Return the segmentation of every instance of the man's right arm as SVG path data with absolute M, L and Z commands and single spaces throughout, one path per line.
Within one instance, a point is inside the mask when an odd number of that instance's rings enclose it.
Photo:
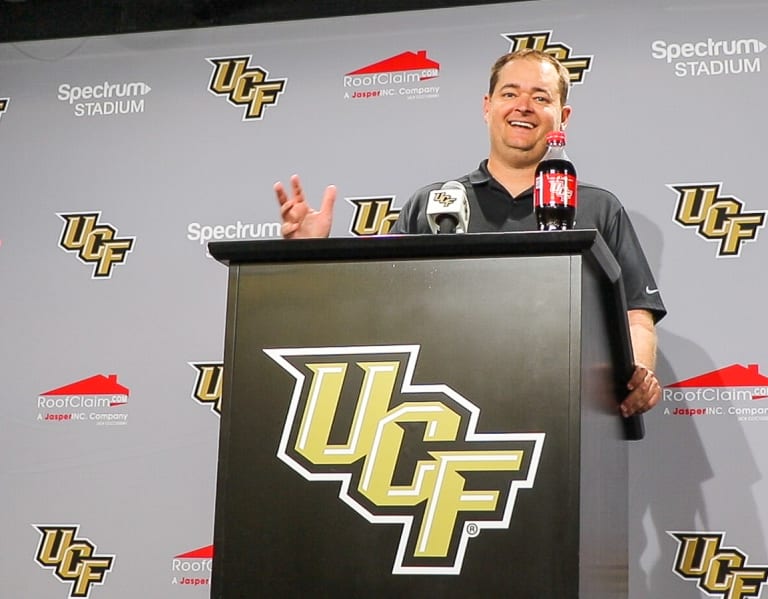
M 293 175 L 290 180 L 291 195 L 289 196 L 281 181 L 274 184 L 274 189 L 279 203 L 282 223 L 281 228 L 281 233 L 284 238 L 320 238 L 329 236 L 333 217 L 333 208 L 336 197 L 336 186 L 328 185 L 324 193 L 319 212 L 310 207 L 306 200 L 298 175 Z

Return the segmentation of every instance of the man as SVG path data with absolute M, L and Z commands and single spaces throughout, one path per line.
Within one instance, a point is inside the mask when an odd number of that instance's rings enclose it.
M 483 101 L 484 118 L 488 128 L 490 141 L 489 157 L 474 171 L 457 180 L 467 188 L 471 216 L 468 232 L 536 230 L 533 208 L 533 189 L 536 167 L 547 151 L 546 136 L 550 131 L 565 129 L 573 110 L 566 104 L 570 74 L 552 55 L 534 50 L 523 50 L 501 56 L 492 67 L 489 90 Z M 646 412 L 660 401 L 661 388 L 654 372 L 656 357 L 656 338 L 655 323 L 667 313 L 646 260 L 627 215 L 615 196 L 592 185 L 578 184 L 577 228 L 598 229 L 622 268 L 627 297 L 629 326 L 636 366 L 628 385 L 628 394 L 619 407 L 624 416 Z M 279 181 L 274 187 L 281 208 L 282 234 L 285 238 L 327 237 L 330 232 L 336 189 L 333 185 L 326 188 L 319 212 L 307 204 L 298 175 L 291 176 L 291 197 Z M 436 183 L 419 190 L 409 199 L 392 228 L 391 233 L 430 233 L 425 211 L 429 191 L 440 188 L 443 183 Z

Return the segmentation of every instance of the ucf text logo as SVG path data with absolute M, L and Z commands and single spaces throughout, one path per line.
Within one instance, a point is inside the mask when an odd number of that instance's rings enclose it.
M 508 528 L 518 490 L 533 487 L 545 433 L 478 433 L 476 428 L 480 412 L 478 407 L 446 385 L 416 385 L 411 382 L 420 346 L 385 346 L 377 347 L 267 349 L 263 351 L 296 379 L 277 457 L 309 481 L 340 481 L 340 498 L 371 524 L 400 524 L 402 531 L 392 574 L 460 574 L 468 541 L 485 529 Z
M 269 73 L 260 66 L 254 67 L 249 66 L 251 56 L 230 58 L 213 58 L 207 59 L 214 67 L 208 90 L 214 94 L 226 96 L 228 101 L 236 107 L 245 107 L 243 121 L 254 120 L 261 120 L 266 107 L 277 104 L 279 96 L 284 90 L 287 79 L 268 79 Z
M 86 264 L 91 264 L 95 267 L 91 278 L 97 279 L 110 278 L 114 265 L 124 263 L 128 253 L 132 251 L 135 240 L 134 237 L 117 238 L 117 228 L 107 223 L 99 223 L 101 212 L 75 213 L 57 214 L 65 221 L 59 245 L 63 250 L 76 253 L 79 259 Z
M 79 526 L 44 526 L 34 526 L 40 534 L 41 538 L 35 559 L 42 568 L 51 568 L 55 576 L 61 581 L 72 585 L 69 597 L 76 598 L 89 596 L 93 584 L 103 584 L 106 574 L 112 569 L 115 555 L 96 555 L 96 547 L 89 539 L 77 537 Z
M 765 225 L 766 211 L 746 212 L 742 201 L 734 197 L 720 195 L 721 183 L 704 183 L 702 184 L 672 185 L 667 186 L 678 194 L 674 219 L 681 227 L 695 227 L 698 235 L 707 240 L 719 242 L 717 257 L 739 257 L 743 242 L 756 240 L 760 228 Z
M 456 197 L 450 193 L 441 190 L 437 190 L 433 197 L 434 201 L 440 204 L 446 208 L 450 207 L 453 203 L 457 201 Z
M 350 229 L 351 234 L 362 237 L 388 234 L 392 226 L 398 218 L 400 210 L 392 208 L 395 196 L 386 196 L 382 197 L 368 197 L 346 198 L 355 208 L 355 211 Z
M 550 42 L 552 31 L 542 31 L 538 32 L 514 33 L 500 34 L 511 43 L 510 52 L 529 48 L 545 52 L 554 56 L 570 73 L 571 84 L 582 83 L 586 74 L 591 68 L 593 56 L 573 56 L 571 48 L 565 44 Z
M 711 596 L 721 596 L 725 599 L 742 599 L 759 596 L 762 586 L 768 579 L 768 568 L 764 566 L 747 566 L 747 555 L 735 548 L 722 546 L 725 533 L 669 532 L 671 536 L 677 540 L 678 548 L 673 571 L 683 579 L 696 581 L 699 589 Z
M 197 401 L 205 405 L 209 405 L 216 414 L 221 415 L 222 388 L 223 378 L 223 364 L 219 362 L 199 362 L 195 363 L 188 363 L 197 371 L 197 375 L 192 396 Z

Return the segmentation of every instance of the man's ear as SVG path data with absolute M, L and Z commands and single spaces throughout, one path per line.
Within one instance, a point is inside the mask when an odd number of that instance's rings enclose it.
M 561 122 L 560 129 L 565 130 L 572 112 L 571 106 L 567 105 L 562 108 L 561 114 Z

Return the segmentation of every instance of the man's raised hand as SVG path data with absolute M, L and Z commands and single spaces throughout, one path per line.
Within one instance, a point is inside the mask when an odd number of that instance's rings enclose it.
M 336 197 L 336 187 L 332 185 L 328 186 L 324 192 L 319 212 L 310 207 L 306 200 L 298 175 L 293 175 L 290 180 L 292 195 L 289 197 L 281 181 L 274 184 L 274 189 L 279 203 L 282 222 L 281 229 L 282 236 L 287 239 L 329 237 L 331 228 L 333 215 L 333 208 Z

